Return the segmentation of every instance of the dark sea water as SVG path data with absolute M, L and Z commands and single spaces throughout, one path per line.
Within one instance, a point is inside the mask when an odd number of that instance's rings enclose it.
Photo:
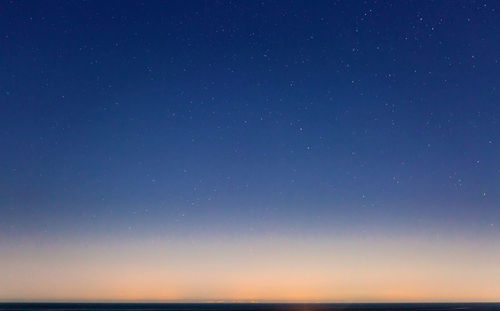
M 140 311 L 165 310 L 172 311 L 176 310 L 185 311 L 192 311 L 205 310 L 214 311 L 218 310 L 227 311 L 233 310 L 240 311 L 248 311 L 252 310 L 261 311 L 276 311 L 280 310 L 301 311 L 360 310 L 369 310 L 373 311 L 390 310 L 407 310 L 411 311 L 426 310 L 500 310 L 500 303 L 416 303 L 394 304 L 379 303 L 373 304 L 267 304 L 261 303 L 255 304 L 209 303 L 202 304 L 196 303 L 90 303 L 0 303 L 0 311 L 9 310 L 31 310 L 46 311 L 53 310 L 57 311 L 66 310 L 78 311 L 93 310 L 128 310 Z

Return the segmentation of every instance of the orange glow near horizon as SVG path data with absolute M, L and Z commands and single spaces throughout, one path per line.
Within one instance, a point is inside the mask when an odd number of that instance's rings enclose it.
M 467 301 L 496 301 L 500 296 L 500 246 L 482 241 L 438 241 L 404 238 L 398 240 L 349 238 L 333 240 L 326 237 L 306 239 L 278 238 L 260 238 L 188 241 L 180 239 L 173 242 L 156 242 L 148 239 L 129 241 L 78 243 L 57 243 L 39 248 L 36 244 L 11 246 L 8 253 L 0 247 L 0 276 L 0 301 L 223 301 L 258 302 L 277 301 L 300 302 Z

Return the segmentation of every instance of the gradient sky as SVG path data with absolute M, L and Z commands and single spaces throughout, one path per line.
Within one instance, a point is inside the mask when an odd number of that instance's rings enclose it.
M 0 9 L 0 300 L 143 301 L 495 301 L 500 299 L 500 34 L 500 2 L 492 1 L 1 1 Z

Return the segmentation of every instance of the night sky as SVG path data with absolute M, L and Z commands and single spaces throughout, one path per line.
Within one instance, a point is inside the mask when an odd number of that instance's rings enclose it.
M 287 301 L 466 301 L 497 300 L 500 296 L 500 49 L 500 1 L 0 1 L 0 276 L 0 301 L 34 300 Z

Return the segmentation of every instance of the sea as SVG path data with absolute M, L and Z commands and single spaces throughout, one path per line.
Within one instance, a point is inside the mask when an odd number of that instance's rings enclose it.
M 75 311 L 99 310 L 108 311 L 114 310 L 127 311 L 157 311 L 161 310 L 172 311 L 232 311 L 314 311 L 332 311 L 341 310 L 348 311 L 353 310 L 360 311 L 365 310 L 370 311 L 395 310 L 408 311 L 432 310 L 436 311 L 455 310 L 500 310 L 500 303 L 358 303 L 331 303 L 326 304 L 322 303 L 308 304 L 282 303 L 0 303 L 0 311 L 13 310 L 25 311 L 29 310 L 44 311 L 60 311 L 64 310 Z

